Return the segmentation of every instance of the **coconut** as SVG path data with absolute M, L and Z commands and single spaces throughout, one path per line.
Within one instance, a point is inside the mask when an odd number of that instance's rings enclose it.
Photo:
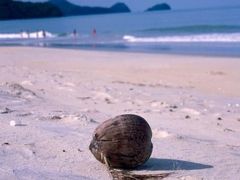
M 129 114 L 123 114 L 125 115 L 120 115 L 106 121 L 99 125 L 94 132 L 92 140 L 89 147 L 90 150 L 97 160 L 105 164 L 111 168 L 128 169 L 132 169 L 137 167 L 141 165 L 147 161 L 151 155 L 153 147 L 151 140 L 152 136 L 152 132 L 150 127 L 146 120 L 140 116 Z

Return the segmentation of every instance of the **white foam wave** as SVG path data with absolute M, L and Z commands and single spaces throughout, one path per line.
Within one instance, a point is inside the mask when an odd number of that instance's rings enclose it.
M 26 32 L 16 33 L 12 33 L 0 34 L 0 39 L 25 39 L 32 38 L 30 39 L 45 38 L 51 38 L 55 37 L 55 35 L 51 33 L 46 31 L 47 32 L 42 31 L 38 31 L 36 32 L 32 32 L 28 33 Z
M 203 34 L 195 35 L 169 36 L 148 37 L 137 37 L 129 35 L 127 35 L 123 36 L 123 39 L 128 42 L 133 43 L 147 43 L 174 42 L 216 42 L 240 42 L 240 33 L 220 33 L 217 33 L 213 34 Z

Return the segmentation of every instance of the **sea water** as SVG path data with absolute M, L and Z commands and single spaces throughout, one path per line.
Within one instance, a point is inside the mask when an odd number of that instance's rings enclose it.
M 192 54 L 231 56 L 240 56 L 240 7 L 224 7 L 222 8 L 162 11 L 154 12 L 147 12 L 99 15 L 81 16 L 77 16 L 54 18 L 22 20 L 0 21 L 0 45 L 16 45 L 33 46 L 56 47 L 64 48 L 85 49 L 110 50 L 123 51 L 132 51 L 156 53 L 169 53 Z M 93 32 L 95 28 L 96 32 Z

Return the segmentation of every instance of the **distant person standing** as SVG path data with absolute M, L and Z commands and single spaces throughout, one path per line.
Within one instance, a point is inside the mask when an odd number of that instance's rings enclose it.
M 94 38 L 97 34 L 97 32 L 95 28 L 94 27 L 92 31 L 92 35 Z
M 92 33 L 92 35 L 93 39 L 94 37 L 92 47 L 95 48 L 96 48 L 96 40 L 97 32 L 95 28 L 93 28 Z
M 72 35 L 75 41 L 77 38 L 77 36 L 78 34 L 76 29 L 74 29 Z
M 37 30 L 36 34 L 36 38 L 39 39 L 39 30 Z
M 77 34 L 77 30 L 75 28 L 73 31 L 73 37 L 76 38 Z
M 26 30 L 28 40 L 30 38 L 30 34 L 29 30 Z
M 43 38 L 46 38 L 46 34 L 45 30 L 42 30 L 42 34 Z

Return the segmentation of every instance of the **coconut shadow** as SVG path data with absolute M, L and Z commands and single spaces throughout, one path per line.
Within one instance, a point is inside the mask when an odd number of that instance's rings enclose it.
M 204 164 L 187 161 L 178 160 L 172 159 L 166 159 L 154 158 L 150 158 L 146 163 L 138 168 L 138 170 L 149 170 L 156 171 L 167 170 L 171 171 L 182 170 L 199 170 L 204 169 L 213 168 L 213 166 Z

